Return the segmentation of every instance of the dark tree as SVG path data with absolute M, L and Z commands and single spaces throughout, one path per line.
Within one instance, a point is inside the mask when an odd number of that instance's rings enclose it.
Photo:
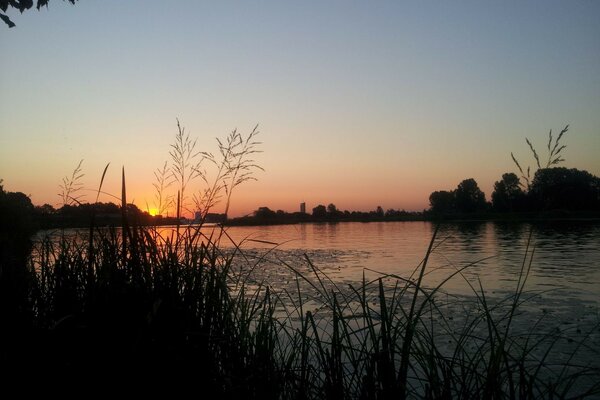
M 484 193 L 480 189 L 474 179 L 470 178 L 462 181 L 454 192 L 455 196 L 455 205 L 458 212 L 468 213 L 486 210 L 486 202 Z
M 8 343 L 3 335 L 15 331 L 15 327 L 24 326 L 31 315 L 27 312 L 29 299 L 30 282 L 32 271 L 27 265 L 27 257 L 31 248 L 31 237 L 36 229 L 33 218 L 34 208 L 29 197 L 20 192 L 5 192 L 0 179 L 0 319 L 4 325 L 0 337 L 3 343 Z
M 276 213 L 269 208 L 267 207 L 259 207 L 259 208 L 255 213 L 255 217 L 258 219 L 262 220 L 271 219 L 275 217 Z
M 47 203 L 46 203 L 41 206 L 37 206 L 36 205 L 35 210 L 38 215 L 51 215 L 56 213 L 56 209 L 51 205 Z
M 586 171 L 560 167 L 558 168 L 547 168 L 538 170 L 535 175 L 530 188 L 529 195 L 536 206 L 540 209 L 546 210 L 557 209 L 576 211 L 588 211 L 600 209 L 600 179 Z
M 502 175 L 502 180 L 495 182 L 494 187 L 494 191 L 492 194 L 492 201 L 493 209 L 500 212 L 511 211 L 515 211 L 519 210 L 525 195 L 521 188 L 520 180 L 515 173 L 506 173 Z
M 327 210 L 325 206 L 323 205 L 318 205 L 312 209 L 312 216 L 316 218 L 325 218 L 327 215 Z
M 436 214 L 447 214 L 454 211 L 455 205 L 455 199 L 453 191 L 435 191 L 429 196 L 429 200 L 432 212 Z
M 8 16 L 4 14 L 9 8 L 16 9 L 21 13 L 32 8 L 34 4 L 34 0 L 0 0 L 0 11 L 1 9 L 0 17 L 8 26 L 10 28 L 14 27 L 15 25 Z M 37 0 L 36 7 L 38 10 L 43 7 L 48 5 L 49 0 Z M 75 4 L 75 0 L 68 0 L 71 4 Z
M 330 203 L 327 207 L 327 217 L 331 220 L 338 220 L 343 216 L 343 212 L 337 209 L 337 207 L 332 203 Z
M 29 197 L 21 192 L 5 192 L 0 180 L 0 239 L 1 243 L 8 243 L 14 241 L 28 240 L 30 236 L 35 230 L 33 221 L 34 207 Z

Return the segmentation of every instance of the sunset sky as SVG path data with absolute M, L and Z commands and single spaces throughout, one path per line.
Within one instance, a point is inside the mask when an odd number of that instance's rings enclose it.
M 17 26 L 11 29 L 0 23 L 0 175 L 6 190 L 28 193 L 35 204 L 59 205 L 59 183 L 83 159 L 85 188 L 97 189 L 104 166 L 110 162 L 104 189 L 118 196 L 121 166 L 125 166 L 129 198 L 141 208 L 153 207 L 153 171 L 169 159 L 169 146 L 177 132 L 176 118 L 197 141 L 200 150 L 216 152 L 216 137 L 225 137 L 233 128 L 247 134 L 258 123 L 263 152 L 255 157 L 264 170 L 234 194 L 231 215 L 248 214 L 260 206 L 295 211 L 304 200 L 309 210 L 318 204 L 335 203 L 340 210 L 372 210 L 377 207 L 413 210 L 427 208 L 431 191 L 453 189 L 462 179 L 475 178 L 489 201 L 494 183 L 505 172 L 517 172 L 509 154 L 512 150 L 522 163 L 534 165 L 524 138 L 529 137 L 544 159 L 549 129 L 558 132 L 568 123 L 571 127 L 563 141 L 567 146 L 564 166 L 600 174 L 600 2 L 591 0 L 547 1 L 363 1 L 256 1 L 250 2 L 81 0 L 75 4 L 53 0 L 47 9 L 8 13 Z M 189 191 L 202 189 L 199 181 Z M 85 200 L 96 199 L 90 190 Z

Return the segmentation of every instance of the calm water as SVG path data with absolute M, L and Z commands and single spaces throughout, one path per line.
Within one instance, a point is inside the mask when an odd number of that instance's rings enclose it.
M 514 293 L 523 264 L 531 266 L 523 298 L 527 299 L 520 307 L 514 322 L 515 332 L 530 332 L 533 326 L 540 332 L 556 332 L 557 328 L 562 335 L 572 339 L 556 342 L 551 360 L 562 364 L 574 362 L 584 365 L 598 365 L 597 355 L 600 350 L 600 223 L 580 222 L 559 222 L 540 224 L 482 222 L 445 224 L 440 227 L 428 265 L 424 285 L 432 288 L 461 267 L 468 266 L 462 276 L 456 276 L 444 284 L 442 292 L 436 297 L 445 302 L 444 313 L 451 314 L 458 330 L 470 308 L 478 307 L 471 284 L 478 290 L 480 281 L 489 302 L 500 301 Z M 308 276 L 312 275 L 307 258 L 343 291 L 361 281 L 364 273 L 368 279 L 389 275 L 408 279 L 425 256 L 436 227 L 430 222 L 384 222 L 380 223 L 300 224 L 296 225 L 227 228 L 220 245 L 234 249 L 229 237 L 242 248 L 243 256 L 234 258 L 254 273 L 252 278 L 269 284 L 280 293 L 294 293 L 297 287 L 291 267 Z M 306 295 L 307 307 L 320 308 L 319 301 Z M 161 235 L 169 235 L 174 228 L 159 228 Z M 305 283 L 300 290 L 303 296 L 311 290 Z M 585 343 L 585 348 L 577 345 L 580 341 Z M 206 227 L 206 235 L 213 228 Z
M 515 288 L 524 259 L 527 253 L 527 265 L 531 260 L 531 269 L 526 288 L 530 290 L 547 290 L 547 296 L 560 297 L 567 295 L 579 299 L 594 302 L 600 300 L 600 223 L 560 222 L 544 224 L 484 223 L 445 224 L 441 226 L 435 242 L 435 248 L 428 265 L 426 283 L 433 286 L 458 268 L 471 264 L 463 273 L 472 282 L 480 279 L 484 288 L 490 291 L 503 291 Z M 228 232 L 235 241 L 241 244 L 242 249 L 265 253 L 271 249 L 278 250 L 268 254 L 267 258 L 286 257 L 287 260 L 302 259 L 305 252 L 312 262 L 336 281 L 349 282 L 361 280 L 364 270 L 370 278 L 378 275 L 373 271 L 407 278 L 424 258 L 436 226 L 429 222 L 385 222 L 376 223 L 303 224 L 297 225 L 228 228 Z M 448 290 L 468 290 L 463 278 L 456 277 L 444 285 Z M 530 231 L 531 241 L 528 249 Z
M 468 282 L 479 291 L 479 280 L 490 303 L 497 303 L 514 295 L 523 263 L 531 267 L 520 305 L 512 324 L 513 334 L 527 336 L 534 326 L 536 332 L 558 332 L 564 339 L 556 342 L 547 361 L 562 365 L 570 363 L 598 366 L 600 347 L 600 224 L 585 222 L 560 222 L 540 224 L 527 224 L 483 222 L 475 223 L 445 224 L 440 227 L 428 265 L 425 286 L 433 287 L 460 268 L 466 266 L 464 277 L 456 276 L 444 284 L 443 289 L 436 297 L 442 304 L 445 315 L 452 316 L 457 332 L 466 321 L 466 315 L 480 304 Z M 430 222 L 385 222 L 372 223 L 313 224 L 257 227 L 231 227 L 228 232 L 247 254 L 253 254 L 262 260 L 264 274 L 261 278 L 278 288 L 294 293 L 295 281 L 280 266 L 284 262 L 311 276 L 304 254 L 342 289 L 361 281 L 364 271 L 368 279 L 388 274 L 408 279 L 424 257 L 436 227 Z M 534 356 L 545 357 L 541 346 L 534 351 Z M 279 243 L 277 247 L 260 241 Z
M 465 278 L 458 276 L 443 285 L 448 292 L 472 293 L 464 278 L 477 285 L 479 278 L 484 289 L 490 293 L 514 290 L 524 261 L 532 266 L 525 289 L 533 291 L 544 291 L 544 298 L 571 299 L 595 303 L 600 301 L 600 223 L 572 221 L 539 224 L 478 222 L 444 224 L 440 226 L 428 264 L 425 285 L 435 286 L 459 268 L 469 265 L 464 271 Z M 369 223 L 322 223 L 270 226 L 227 227 L 227 235 L 252 259 L 260 258 L 274 265 L 283 262 L 296 266 L 306 264 L 305 255 L 335 282 L 348 283 L 361 281 L 364 272 L 369 279 L 388 273 L 408 279 L 424 257 L 435 230 L 435 225 L 429 222 L 373 222 Z M 174 228 L 158 228 L 162 235 L 168 235 Z M 220 243 L 226 247 L 232 247 L 231 241 L 224 237 Z

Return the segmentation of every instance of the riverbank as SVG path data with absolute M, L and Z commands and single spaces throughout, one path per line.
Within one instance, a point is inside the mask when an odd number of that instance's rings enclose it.
M 430 213 L 415 213 L 405 216 L 382 217 L 378 216 L 365 216 L 355 217 L 351 216 L 334 218 L 320 217 L 314 217 L 308 214 L 295 213 L 265 218 L 250 216 L 228 219 L 221 223 L 226 226 L 251 226 L 297 224 L 302 223 L 315 223 L 372 222 L 403 222 L 414 221 L 437 222 L 520 222 L 569 221 L 579 221 L 600 222 L 600 212 L 573 212 L 557 210 L 556 211 L 542 212 L 500 213 L 482 213 L 464 214 L 434 215 Z

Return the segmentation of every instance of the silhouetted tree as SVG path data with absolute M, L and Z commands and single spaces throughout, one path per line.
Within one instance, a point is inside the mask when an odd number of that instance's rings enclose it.
M 385 217 L 384 216 L 384 211 L 382 207 L 381 206 L 377 206 L 376 211 L 376 215 L 381 218 Z
M 494 183 L 494 191 L 492 194 L 492 205 L 494 210 L 501 212 L 518 210 L 524 198 L 524 193 L 520 186 L 520 181 L 516 174 L 512 173 L 506 173 L 502 175 L 502 180 Z
M 529 195 L 536 206 L 540 209 L 548 210 L 550 209 L 579 210 L 581 211 L 600 210 L 600 179 L 586 171 L 560 167 L 558 168 L 547 168 L 538 170 L 535 175 L 530 188 Z
M 56 214 L 56 209 L 51 205 L 47 203 L 46 203 L 41 206 L 37 206 L 35 207 L 36 213 L 46 215 Z
M 260 207 L 255 211 L 254 215 L 257 222 L 261 224 L 271 224 L 276 222 L 277 218 L 277 213 L 269 208 L 267 207 Z
M 28 10 L 33 7 L 34 1 L 32 0 L 0 0 L 0 11 L 5 12 L 10 8 L 14 8 L 22 13 L 26 10 Z M 15 25 L 8 16 L 3 13 L 0 13 L 0 17 L 8 26 L 10 28 L 14 27 Z M 48 5 L 49 0 L 38 0 L 36 6 L 38 10 L 43 7 Z M 75 0 L 68 0 L 71 4 L 75 4 Z
M 33 218 L 34 208 L 29 197 L 20 192 L 6 192 L 2 185 L 2 180 L 0 180 L 0 319 L 4 325 L 0 336 L 0 340 L 5 343 L 3 335 L 10 332 L 14 332 L 18 335 L 14 328 L 24 325 L 31 315 L 24 310 L 30 309 L 26 306 L 29 301 L 30 280 L 33 272 L 27 266 L 27 258 L 31 248 L 31 237 L 36 228 Z
M 325 218 L 327 215 L 327 210 L 325 206 L 323 205 L 318 205 L 312 209 L 312 216 L 316 218 Z
M 475 180 L 471 178 L 462 181 L 454 192 L 456 210 L 460 212 L 468 213 L 486 210 L 486 202 L 484 193 L 479 188 Z
M 330 203 L 327 207 L 327 215 L 328 219 L 333 220 L 338 220 L 342 218 L 343 214 L 343 212 L 337 209 L 337 207 L 332 203 Z
M 55 218 L 57 214 L 57 210 L 51 205 L 46 203 L 41 206 L 36 206 L 34 211 L 35 217 L 39 225 L 42 229 L 51 227 L 53 218 Z
M 34 207 L 29 197 L 21 192 L 5 192 L 0 180 L 0 221 L 1 227 L 0 231 L 2 243 L 6 243 L 12 241 L 28 240 L 30 235 L 35 231 L 33 220 Z
M 436 214 L 446 214 L 454 211 L 455 207 L 455 199 L 453 191 L 435 191 L 429 196 L 429 200 L 432 212 Z

